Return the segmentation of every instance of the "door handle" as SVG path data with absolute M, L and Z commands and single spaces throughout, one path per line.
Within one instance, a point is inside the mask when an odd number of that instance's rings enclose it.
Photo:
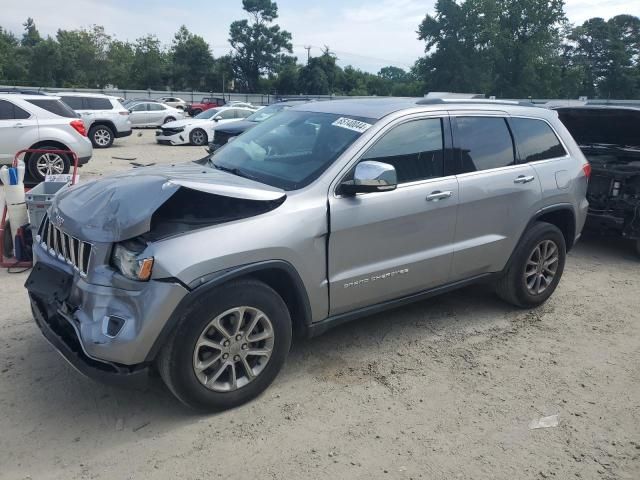
M 528 176 L 520 175 L 522 176 L 518 176 L 514 181 L 515 184 L 525 184 L 533 181 L 536 178 L 533 176 Z
M 25 128 L 23 127 L 27 126 L 22 123 L 17 123 L 12 126 L 15 128 Z
M 427 202 L 428 201 L 437 201 L 442 200 L 448 198 L 452 196 L 452 192 L 450 191 L 434 191 L 426 197 Z

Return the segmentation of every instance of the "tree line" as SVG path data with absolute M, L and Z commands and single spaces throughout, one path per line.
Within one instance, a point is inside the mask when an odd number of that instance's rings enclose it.
M 229 33 L 230 53 L 216 58 L 205 40 L 181 25 L 169 46 L 165 48 L 154 34 L 145 35 L 132 42 L 117 40 L 100 26 L 75 30 L 58 30 L 55 36 L 43 38 L 32 18 L 27 18 L 21 38 L 0 27 L 0 83 L 31 86 L 139 89 L 223 91 L 281 94 L 391 95 L 419 96 L 428 91 L 453 91 L 482 93 L 504 98 L 576 98 L 580 96 L 623 99 L 640 97 L 640 18 L 630 15 L 618 15 L 608 20 L 592 18 L 579 25 L 571 25 L 566 18 L 563 0 L 437 0 L 434 14 L 427 14 L 417 29 L 417 38 L 425 42 L 425 53 L 408 71 L 394 66 L 383 67 L 376 75 L 350 66 L 340 68 L 337 57 L 327 45 L 320 54 L 302 62 L 292 54 L 292 35 L 277 24 L 278 6 L 272 0 L 242 0 L 246 18 L 231 23 Z

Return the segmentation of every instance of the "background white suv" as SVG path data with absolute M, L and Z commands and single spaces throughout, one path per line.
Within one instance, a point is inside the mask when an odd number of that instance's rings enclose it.
M 24 149 L 43 149 L 72 150 L 78 155 L 80 165 L 85 163 L 92 157 L 92 145 L 86 135 L 85 125 L 76 113 L 56 97 L 41 95 L 28 95 L 9 93 L 0 93 L 0 164 L 9 165 L 18 151 Z M 42 181 L 47 174 L 68 173 L 73 159 L 70 155 L 43 152 L 27 154 L 24 159 L 29 172 L 35 181 Z
M 121 105 L 117 97 L 97 94 L 64 92 L 56 94 L 66 104 L 81 115 L 87 129 L 89 138 L 95 148 L 109 148 L 113 143 L 114 139 L 129 136 L 132 132 L 129 111 Z

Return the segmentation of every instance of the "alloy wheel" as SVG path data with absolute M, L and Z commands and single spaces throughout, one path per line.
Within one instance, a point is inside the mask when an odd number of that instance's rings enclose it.
M 47 175 L 58 174 L 64 173 L 64 159 L 59 155 L 55 153 L 42 153 L 36 161 L 36 168 L 39 174 L 43 177 Z
M 274 331 L 272 323 L 266 314 L 255 308 L 247 306 L 240 306 L 228 310 L 215 317 L 204 329 L 196 342 L 193 354 L 193 370 L 200 383 L 208 389 L 219 392 L 229 392 L 242 388 L 257 378 L 265 368 L 271 356 L 274 345 Z
M 103 128 L 98 128 L 94 133 L 94 140 L 96 144 L 103 147 L 108 145 L 111 140 L 111 133 L 107 130 Z
M 559 249 L 557 244 L 551 240 L 544 240 L 537 244 L 531 253 L 526 263 L 524 274 L 524 278 L 527 289 L 531 295 L 539 295 L 545 291 L 552 283 L 556 275 L 559 262 Z
M 195 145 L 199 146 L 204 144 L 205 142 L 205 133 L 199 130 L 197 130 L 191 133 L 192 141 Z

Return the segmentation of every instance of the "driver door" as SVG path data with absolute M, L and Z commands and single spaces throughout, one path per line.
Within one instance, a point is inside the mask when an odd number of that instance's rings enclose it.
M 450 277 L 458 200 L 458 182 L 449 165 L 450 137 L 447 117 L 428 117 L 399 122 L 382 132 L 379 139 L 358 161 L 371 160 L 394 165 L 398 178 L 398 188 L 392 191 L 358 194 L 354 196 L 334 195 L 329 196 L 330 213 L 329 264 L 330 314 L 335 315 L 408 295 L 447 283 Z

